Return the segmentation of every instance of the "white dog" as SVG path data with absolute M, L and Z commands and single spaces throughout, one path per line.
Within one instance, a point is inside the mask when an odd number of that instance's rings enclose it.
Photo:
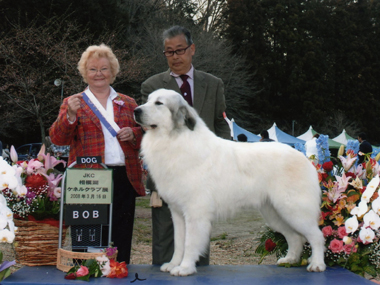
M 324 237 L 318 226 L 318 220 L 320 212 L 321 194 L 316 169 L 303 154 L 284 144 L 274 142 L 268 143 L 240 143 L 219 138 L 209 130 L 193 108 L 188 105 L 181 95 L 171 90 L 161 89 L 150 94 L 147 103 L 136 108 L 134 112 L 136 122 L 146 129 L 141 148 L 143 157 L 160 195 L 169 205 L 174 225 L 174 235 L 175 249 L 171 261 L 162 265 L 161 270 L 177 276 L 186 276 L 196 272 L 195 264 L 199 256 L 204 253 L 209 243 L 212 223 L 215 219 L 229 217 L 244 206 L 257 206 L 270 228 L 285 235 L 289 248 L 286 256 L 278 260 L 278 264 L 298 262 L 303 249 L 303 245 L 307 240 L 313 248 L 307 271 L 324 271 L 326 267 L 324 260 Z

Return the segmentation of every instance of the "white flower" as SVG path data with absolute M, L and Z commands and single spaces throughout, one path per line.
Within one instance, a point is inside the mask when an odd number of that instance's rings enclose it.
M 354 172 L 356 176 L 360 179 L 361 179 L 361 180 L 366 178 L 366 171 L 367 170 L 363 169 L 363 165 L 362 164 L 358 164 L 360 165 L 356 166 Z
M 6 207 L 7 205 L 7 203 L 5 198 L 1 193 L 0 195 L 0 210 L 2 207 Z
M 353 165 L 357 158 L 356 156 L 354 157 L 349 156 L 351 155 L 347 155 L 347 157 L 339 156 L 340 161 L 341 159 L 342 165 L 343 167 L 346 172 L 348 172 Z
M 372 229 L 367 228 L 362 228 L 360 232 L 359 231 L 359 236 L 363 243 L 372 243 L 375 236 L 375 234 Z
M 372 207 L 373 211 L 379 215 L 380 215 L 380 196 L 372 202 Z
M 0 175 L 0 190 L 4 190 L 4 189 L 8 188 L 12 190 L 13 190 L 18 186 L 18 182 L 17 179 L 13 173 L 13 175 L 9 174 L 2 174 L 4 175 Z
M 357 178 L 350 183 L 349 184 L 353 186 L 355 189 L 359 190 L 363 188 L 362 181 L 359 177 L 355 177 Z
M 347 236 L 346 236 L 344 237 L 343 238 L 343 242 L 347 245 L 348 245 L 352 243 L 352 238 L 351 238 Z
M 353 215 L 357 215 L 355 216 L 360 217 L 364 215 L 368 210 L 368 206 L 366 201 L 365 200 L 361 200 L 361 202 L 356 207 L 351 210 L 350 214 Z
M 21 197 L 26 195 L 27 193 L 27 189 L 25 185 L 18 185 L 14 191 L 13 191 L 15 195 L 20 196 L 21 196 Z
M 0 159 L 0 176 L 3 175 L 13 175 L 13 176 L 15 175 L 15 171 L 13 167 L 6 162 L 6 161 L 2 159 L 1 161 Z
M 13 163 L 17 163 L 18 159 L 18 156 L 16 151 L 13 145 L 12 144 L 10 151 L 10 153 L 11 159 Z
M 102 272 L 102 276 L 107 276 L 111 272 L 110 263 L 110 262 L 107 256 L 105 255 L 103 255 L 99 257 L 96 257 L 96 259 L 99 265 Z
M 15 237 L 15 234 L 11 232 L 11 231 L 7 229 L 2 229 L 4 230 L 0 230 L 0 242 L 3 242 L 12 243 Z
M 54 196 L 57 198 L 61 198 L 61 191 L 62 193 L 61 187 L 58 187 L 54 188 Z
M 380 217 L 372 210 L 371 210 L 366 214 L 364 215 L 363 219 L 364 223 L 364 227 L 370 227 L 374 230 L 377 230 L 380 226 Z
M 6 225 L 7 227 L 8 221 L 5 215 L 1 214 L 0 215 L 0 230 L 1 230 L 5 229 Z
M 369 183 L 366 188 L 366 189 L 363 193 L 361 198 L 362 202 L 363 200 L 367 202 L 368 203 L 371 197 L 372 197 L 380 182 L 379 175 L 376 175 Z
M 358 221 L 356 216 L 354 214 L 354 216 L 346 220 L 345 224 L 346 232 L 347 234 L 354 233 L 358 228 Z

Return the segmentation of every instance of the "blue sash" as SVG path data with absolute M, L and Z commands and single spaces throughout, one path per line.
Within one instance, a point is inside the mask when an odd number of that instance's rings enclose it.
M 96 107 L 90 100 L 86 93 L 84 92 L 82 93 L 83 97 L 83 98 L 86 103 L 98 118 L 100 121 L 106 128 L 111 134 L 114 137 L 116 137 L 117 133 L 109 123 L 106 119 Z

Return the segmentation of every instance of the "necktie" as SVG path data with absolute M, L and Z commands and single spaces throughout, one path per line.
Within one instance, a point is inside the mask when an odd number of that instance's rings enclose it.
M 193 107 L 192 102 L 191 90 L 189 82 L 187 81 L 188 75 L 180 75 L 180 76 L 183 81 L 183 83 L 181 87 L 180 88 L 182 94 L 184 98 L 188 103 L 191 107 L 192 105 Z

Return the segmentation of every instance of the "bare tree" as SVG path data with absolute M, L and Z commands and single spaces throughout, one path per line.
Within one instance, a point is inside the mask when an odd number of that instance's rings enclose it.
M 57 116 L 59 107 L 64 97 L 80 92 L 85 89 L 85 85 L 77 69 L 77 64 L 83 51 L 91 44 L 98 44 L 103 42 L 113 47 L 114 43 L 118 41 L 119 36 L 117 32 L 109 32 L 97 38 L 95 43 L 92 36 L 82 29 L 62 17 L 49 19 L 44 26 L 31 25 L 28 29 L 17 26 L 7 34 L 2 36 L 0 42 L 0 80 L 1 84 L 0 93 L 12 110 L 17 110 L 19 117 L 12 117 L 13 121 L 6 117 L 6 113 L 0 113 L 0 121 L 9 122 L 1 127 L 2 133 L 10 134 L 14 125 L 23 126 L 21 131 L 32 134 L 36 133 L 35 127 L 38 127 L 43 142 L 46 130 L 50 126 Z M 134 57 L 125 49 L 119 49 L 115 48 L 114 51 L 122 67 L 114 86 L 121 86 L 129 82 L 142 81 L 143 75 L 141 67 L 143 59 Z M 65 85 L 57 87 L 53 84 L 56 79 L 60 79 Z M 27 119 L 28 124 L 24 123 Z M 28 129 L 24 128 L 26 124 Z
M 222 14 L 227 4 L 227 0 L 192 0 L 196 5 L 196 9 L 194 18 L 198 25 L 201 25 L 204 31 L 210 31 L 219 32 L 222 25 L 224 25 Z
M 359 124 L 348 117 L 345 113 L 340 110 L 339 110 L 334 113 L 328 118 L 326 118 L 324 126 L 321 128 L 320 132 L 326 134 L 327 134 L 331 137 L 329 138 L 333 138 L 337 136 L 341 133 L 343 129 L 351 136 L 353 136 L 355 139 L 357 134 L 361 131 L 359 127 Z

